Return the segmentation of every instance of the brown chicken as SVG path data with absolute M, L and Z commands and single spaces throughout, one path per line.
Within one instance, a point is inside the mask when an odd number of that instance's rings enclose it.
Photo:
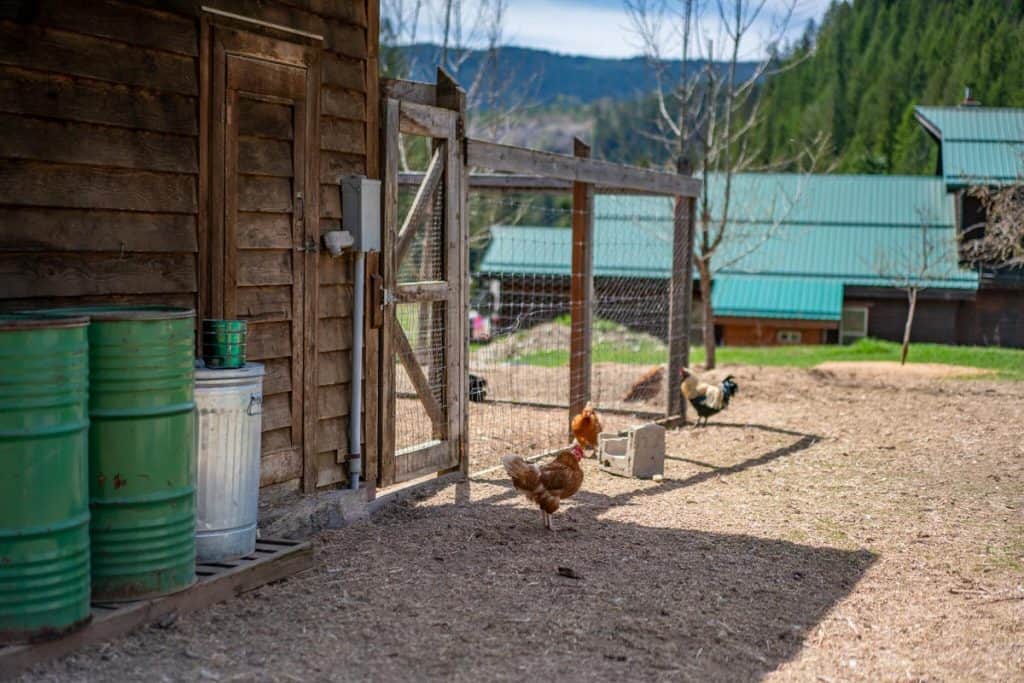
M 597 447 L 598 437 L 602 430 L 602 426 L 598 415 L 594 409 L 591 403 L 588 402 L 582 411 L 571 420 L 571 430 L 578 443 L 585 449 L 593 449 Z
M 577 443 L 573 446 L 560 452 L 552 462 L 542 465 L 527 463 L 521 456 L 511 455 L 502 457 L 502 463 L 509 474 L 515 487 L 540 508 L 545 528 L 552 531 L 551 516 L 558 509 L 561 501 L 575 494 L 581 487 L 583 480 L 583 472 L 579 464 L 584 455 L 582 449 Z

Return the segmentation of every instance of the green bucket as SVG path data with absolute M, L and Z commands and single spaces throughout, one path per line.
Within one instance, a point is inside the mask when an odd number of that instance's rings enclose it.
M 0 316 L 0 642 L 33 641 L 61 635 L 88 621 L 90 613 L 88 465 L 88 318 L 57 319 L 28 316 Z
M 95 601 L 137 600 L 172 593 L 189 587 L 195 580 L 195 480 L 196 420 L 194 394 L 194 312 L 188 309 L 154 307 L 88 307 L 47 311 L 47 315 L 85 315 L 90 318 L 89 337 L 90 394 L 89 479 L 91 509 L 92 595 Z
M 228 320 L 206 319 L 202 321 L 201 339 L 203 360 L 208 368 L 231 369 L 244 367 L 246 360 L 246 347 L 247 323 L 243 320 Z

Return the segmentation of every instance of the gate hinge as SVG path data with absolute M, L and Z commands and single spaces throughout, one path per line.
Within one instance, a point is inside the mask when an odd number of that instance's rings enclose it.
M 387 306 L 396 303 L 397 299 L 394 293 L 391 289 L 385 288 L 383 290 L 383 299 L 382 306 Z

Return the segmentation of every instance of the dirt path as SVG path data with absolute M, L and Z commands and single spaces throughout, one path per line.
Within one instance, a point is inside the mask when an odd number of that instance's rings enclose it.
M 373 520 L 320 537 L 315 570 L 289 580 L 37 669 L 26 680 L 80 681 L 169 680 L 567 680 L 1023 680 L 1024 664 L 1024 384 L 940 379 L 853 379 L 827 372 L 732 368 L 742 387 L 734 406 L 706 429 L 671 432 L 665 482 L 640 482 L 599 474 L 588 460 L 584 488 L 555 519 L 563 530 L 551 535 L 500 475 L 452 486 L 392 508 Z M 560 577 L 558 567 L 571 567 L 581 578 Z

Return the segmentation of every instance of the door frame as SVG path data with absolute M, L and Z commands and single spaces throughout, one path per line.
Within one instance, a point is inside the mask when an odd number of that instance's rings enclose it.
M 468 368 L 466 322 L 468 299 L 468 233 L 465 205 L 464 125 L 461 111 L 385 96 L 382 105 L 383 174 L 382 213 L 383 246 L 381 260 L 384 288 L 384 324 L 381 339 L 382 420 L 379 476 L 382 487 L 437 473 L 465 468 L 467 461 L 467 394 Z M 399 226 L 398 203 L 398 146 L 401 133 L 431 137 L 435 154 L 418 194 L 429 204 L 434 189 L 443 191 L 444 203 L 444 281 L 399 284 L 397 278 L 401 260 L 415 231 L 423 229 L 422 220 L 406 218 L 406 225 Z M 445 302 L 444 349 L 444 375 L 447 403 L 442 419 L 431 411 L 426 379 L 410 351 L 410 344 L 396 317 L 396 303 L 430 303 Z M 420 381 L 412 379 L 433 423 L 434 439 L 400 450 L 396 450 L 396 355 L 400 357 L 411 377 L 419 371 Z M 411 215 L 421 204 L 415 200 Z
M 236 271 L 230 257 L 227 212 L 232 210 L 232 197 L 225 193 L 227 170 L 227 55 L 305 69 L 304 110 L 304 144 L 295 146 L 294 155 L 301 158 L 303 197 L 302 217 L 304 241 L 318 242 L 320 233 L 319 125 L 320 115 L 321 41 L 247 22 L 244 18 L 203 13 L 200 24 L 199 170 L 198 265 L 197 323 L 203 317 L 224 317 L 230 288 Z M 317 427 L 318 298 L 319 286 L 318 255 L 316 251 L 295 251 L 302 255 L 301 330 L 293 330 L 293 356 L 299 352 L 302 365 L 301 438 L 302 467 L 301 478 L 303 492 L 316 490 Z M 298 347 L 294 343 L 298 335 L 303 341 Z M 197 333 L 197 351 L 200 340 Z

